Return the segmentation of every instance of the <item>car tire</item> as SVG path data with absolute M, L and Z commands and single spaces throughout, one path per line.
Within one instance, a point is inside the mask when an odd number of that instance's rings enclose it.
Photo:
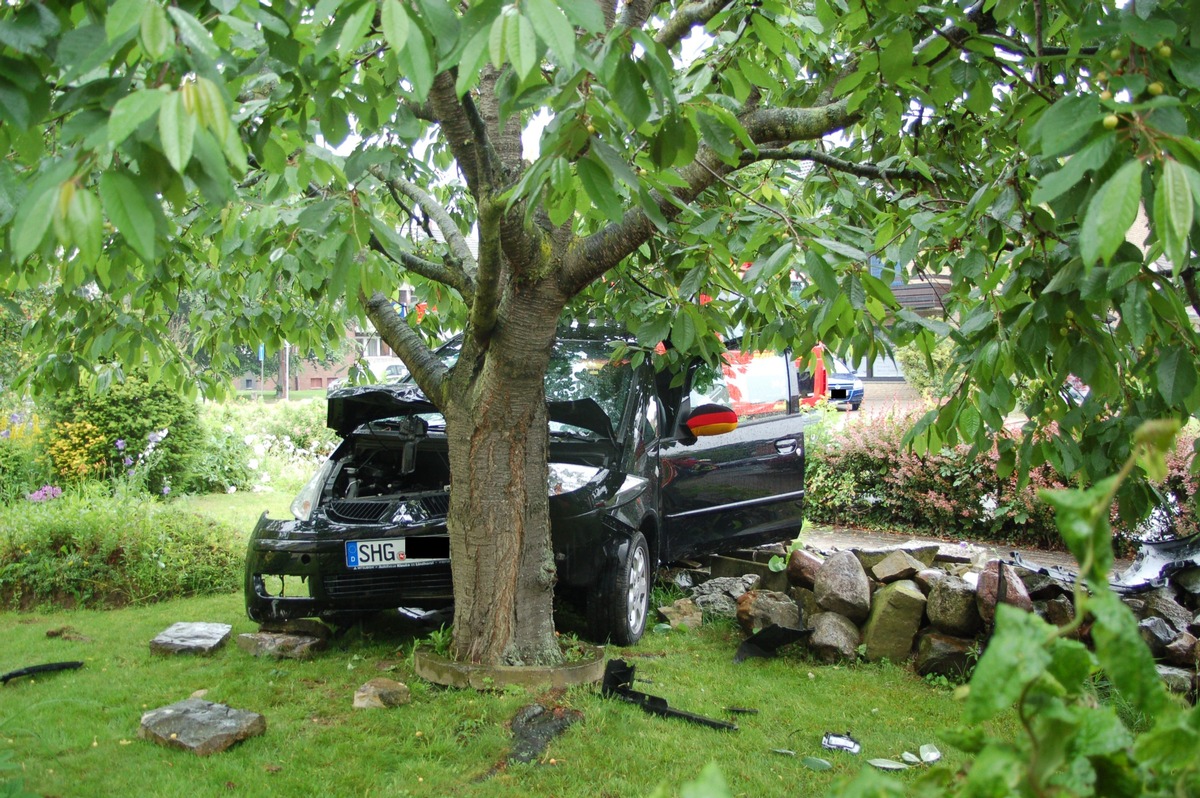
M 860 410 L 861 402 L 857 402 L 859 403 L 852 403 L 850 407 L 851 411 L 856 411 Z
M 589 632 L 599 643 L 607 640 L 616 645 L 625 646 L 635 644 L 643 635 L 648 617 L 650 590 L 651 569 L 648 546 L 641 532 L 635 532 L 615 564 L 606 569 L 588 595 L 587 609 Z

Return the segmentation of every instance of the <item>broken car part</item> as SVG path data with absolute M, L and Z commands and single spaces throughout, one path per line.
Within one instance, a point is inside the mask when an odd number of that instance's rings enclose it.
M 1184 569 L 1200 566 L 1200 533 L 1185 538 L 1139 542 L 1139 549 L 1131 565 L 1121 573 L 1110 578 L 1110 585 L 1117 593 L 1139 593 L 1164 586 L 1171 575 Z M 1011 564 L 1048 576 L 1072 586 L 1079 573 L 1057 566 L 1041 566 L 1025 560 L 1020 553 L 1013 551 L 1011 555 Z
M 9 672 L 0 676 L 0 684 L 6 684 L 11 680 L 19 677 L 63 670 L 71 670 L 81 668 L 84 663 L 80 661 L 51 663 L 27 667 Z
M 723 730 L 738 730 L 738 726 L 732 723 L 698 715 L 670 707 L 665 699 L 640 692 L 632 689 L 635 667 L 620 659 L 614 659 L 607 662 L 602 684 L 602 695 L 639 705 L 647 712 L 665 717 L 675 717 L 697 724 Z
M 811 634 L 811 629 L 796 629 L 775 624 L 771 624 L 743 641 L 734 655 L 733 662 L 738 663 L 750 658 L 769 658 L 775 656 L 779 648 L 804 638 Z
M 822 739 L 822 747 L 831 750 L 842 750 L 854 754 L 860 753 L 861 749 L 860 743 L 853 738 L 849 732 L 842 734 L 827 732 Z

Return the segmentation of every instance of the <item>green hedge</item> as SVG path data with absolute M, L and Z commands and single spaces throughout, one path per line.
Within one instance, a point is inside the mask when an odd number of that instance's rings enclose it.
M 149 500 L 115 499 L 97 492 L 94 496 L 70 492 L 46 501 L 21 501 L 0 509 L 0 608 L 25 609 L 43 605 L 66 607 L 111 607 L 198 594 L 234 591 L 239 585 L 244 551 L 238 531 L 174 506 Z
M 1031 470 L 1027 485 L 1019 485 L 1016 473 L 1002 479 L 997 475 L 998 458 L 994 450 L 969 458 L 966 446 L 920 457 L 900 445 L 904 434 L 915 420 L 911 415 L 872 416 L 869 423 L 847 423 L 842 431 L 816 434 L 807 448 L 806 481 L 806 517 L 817 523 L 852 525 L 873 528 L 902 528 L 941 537 L 1058 549 L 1063 545 L 1050 508 L 1036 497 L 1040 488 L 1067 488 L 1071 483 L 1047 464 Z M 1168 461 L 1169 475 L 1162 489 L 1174 511 L 1175 534 L 1185 535 L 1200 531 L 1196 517 L 1197 478 L 1187 470 L 1193 441 L 1184 436 Z M 1125 528 L 1120 534 L 1126 538 L 1135 532 Z M 1121 530 L 1114 513 L 1114 528 Z

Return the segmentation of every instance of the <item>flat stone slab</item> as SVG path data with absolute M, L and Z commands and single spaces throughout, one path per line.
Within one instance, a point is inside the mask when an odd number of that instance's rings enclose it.
M 149 644 L 151 652 L 161 654 L 194 653 L 204 655 L 211 654 L 227 642 L 231 634 L 232 625 L 217 623 L 193 622 L 178 622 L 157 635 Z
M 327 646 L 326 639 L 305 635 L 276 632 L 243 633 L 237 637 L 237 644 L 239 648 L 255 657 L 271 657 L 277 659 L 295 659 L 300 660 L 309 659 Z
M 196 698 L 191 698 L 147 712 L 142 717 L 138 733 L 140 738 L 165 746 L 189 751 L 199 756 L 205 756 L 223 751 L 239 741 L 263 734 L 266 729 L 266 721 L 263 715 Z

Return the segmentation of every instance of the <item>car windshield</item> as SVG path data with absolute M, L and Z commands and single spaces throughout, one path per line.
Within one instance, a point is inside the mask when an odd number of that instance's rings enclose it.
M 611 359 L 611 348 L 606 339 L 556 339 L 544 382 L 547 402 L 569 402 L 591 399 L 601 408 L 614 428 L 621 422 L 624 411 L 633 370 L 625 363 L 614 364 Z M 583 425 L 571 424 L 564 420 L 551 422 L 551 431 L 569 436 L 578 435 L 591 437 L 593 432 Z M 457 361 L 460 351 L 460 342 L 456 339 L 437 350 L 437 355 L 448 367 Z M 406 377 L 405 382 L 410 382 L 412 377 Z

